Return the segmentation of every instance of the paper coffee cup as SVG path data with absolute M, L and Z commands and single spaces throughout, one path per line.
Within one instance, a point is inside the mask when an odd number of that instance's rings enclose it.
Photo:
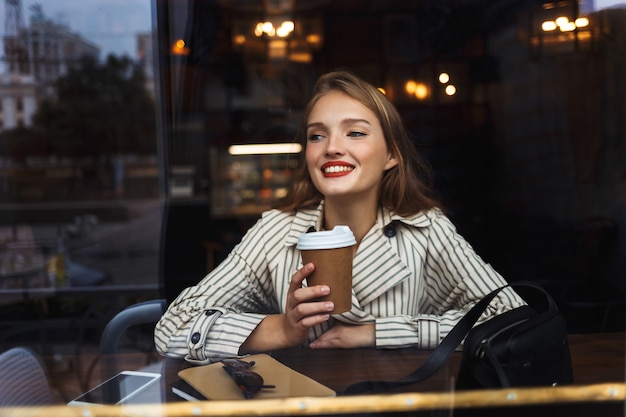
M 351 310 L 352 272 L 353 248 L 356 243 L 355 237 L 348 226 L 335 226 L 334 230 L 328 231 L 312 232 L 304 234 L 299 237 L 297 247 L 301 252 L 303 264 L 311 262 L 316 266 L 314 272 L 307 277 L 307 284 L 311 286 L 324 284 L 330 287 L 330 294 L 320 299 L 333 301 L 334 309 L 330 312 L 333 314 L 345 312 Z

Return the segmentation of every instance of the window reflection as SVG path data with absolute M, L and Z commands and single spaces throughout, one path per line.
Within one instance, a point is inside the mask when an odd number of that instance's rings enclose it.
M 626 267 L 617 254 L 625 252 L 623 240 L 616 232 L 624 221 L 620 177 L 626 155 L 620 145 L 618 101 L 625 91 L 614 82 L 619 71 L 624 8 L 604 2 L 576 1 L 516 3 L 506 8 L 474 2 L 443 7 L 440 2 L 367 4 L 357 9 L 327 1 L 300 0 L 276 3 L 279 10 L 272 9 L 273 2 L 219 1 L 156 2 L 159 21 L 168 23 L 158 29 L 158 44 L 169 45 L 161 58 L 164 130 L 168 192 L 174 205 L 202 205 L 211 216 L 203 221 L 209 229 L 220 219 L 233 219 L 238 226 L 226 232 L 238 237 L 269 203 L 268 196 L 280 195 L 281 185 L 262 181 L 271 177 L 263 155 L 251 159 L 227 155 L 229 146 L 290 141 L 313 79 L 322 72 L 337 68 L 349 68 L 379 87 L 401 110 L 417 144 L 436 169 L 438 188 L 461 231 L 485 258 L 511 280 L 536 278 L 550 286 L 572 317 L 571 332 L 623 327 L 623 284 L 619 278 Z M 222 234 L 198 236 L 191 233 L 179 241 L 220 241 Z M 185 55 L 171 52 L 169 46 L 179 39 L 185 39 Z M 612 290 L 591 297 L 595 278 Z M 280 36 L 276 30 L 284 22 L 293 22 L 293 29 Z M 288 170 L 298 160 L 286 159 L 280 164 Z M 544 22 L 553 22 L 560 30 L 545 30 Z M 180 194 L 181 173 L 185 173 L 185 194 Z
M 40 353 L 55 354 L 66 345 L 76 349 L 95 349 L 101 331 L 111 315 L 130 303 L 159 296 L 158 265 L 161 217 L 156 125 L 155 79 L 150 0 L 130 0 L 121 8 L 119 2 L 82 2 L 64 1 L 35 3 L 18 0 L 5 0 L 0 5 L 1 34 L 0 89 L 0 307 L 1 348 L 22 344 L 33 345 Z M 57 326 L 65 320 L 75 320 L 76 332 L 60 332 Z
M 320 73 L 337 68 L 349 68 L 379 87 L 400 108 L 417 145 L 435 167 L 437 187 L 459 229 L 481 255 L 509 280 L 532 279 L 544 282 L 567 315 L 572 332 L 623 330 L 626 262 L 624 177 L 625 173 L 623 51 L 626 9 L 615 1 L 510 2 L 506 9 L 495 2 L 398 1 L 349 3 L 324 0 L 266 1 L 222 0 L 138 0 L 90 2 L 29 2 L 4 0 L 0 6 L 3 33 L 0 67 L 0 325 L 9 326 L 17 318 L 31 324 L 46 318 L 82 317 L 95 309 L 101 316 L 92 333 L 96 336 L 110 314 L 135 301 L 164 295 L 170 300 L 184 287 L 196 282 L 225 257 L 244 232 L 283 192 L 299 162 L 299 154 L 231 155 L 232 146 L 292 143 L 311 85 Z M 57 288 L 152 284 L 152 290 L 121 292 L 114 303 L 95 302 L 92 295 L 60 297 Z M 1 341 L 4 347 L 25 341 L 38 343 L 44 321 Z M 97 340 L 64 338 L 59 343 L 80 345 Z

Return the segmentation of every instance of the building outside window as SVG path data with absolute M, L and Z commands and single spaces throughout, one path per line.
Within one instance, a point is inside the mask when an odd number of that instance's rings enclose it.
M 0 94 L 2 122 L 0 126 L 0 330 L 0 349 L 22 344 L 31 345 L 44 355 L 94 348 L 108 319 L 122 308 L 137 301 L 159 296 L 159 261 L 162 193 L 159 188 L 159 167 L 157 149 L 155 87 L 151 52 L 152 14 L 150 0 L 130 0 L 125 11 L 119 11 L 113 2 L 96 5 L 90 2 L 46 2 L 33 4 L 19 0 L 3 0 L 0 6 L 1 31 Z M 79 332 L 58 332 L 53 323 L 72 318 L 78 320 Z M 106 301 L 99 293 L 101 288 L 113 288 Z

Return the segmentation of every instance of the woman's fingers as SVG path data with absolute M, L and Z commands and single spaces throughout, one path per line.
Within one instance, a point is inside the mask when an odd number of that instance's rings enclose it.
M 310 348 L 349 348 L 374 347 L 376 342 L 375 331 L 375 324 L 371 323 L 356 325 L 349 325 L 338 321 L 334 326 L 310 344 Z
M 314 271 L 314 264 L 308 263 L 293 274 L 290 283 L 288 301 L 288 305 L 291 300 L 292 307 L 304 302 L 308 302 L 322 297 L 330 293 L 330 289 L 327 285 L 322 285 L 307 287 L 302 287 L 303 280 Z
M 329 319 L 330 317 L 329 313 L 334 307 L 332 302 L 328 301 L 315 301 L 330 293 L 330 288 L 325 285 L 321 285 L 309 287 L 302 287 L 302 283 L 306 277 L 310 275 L 314 270 L 314 264 L 308 263 L 293 274 L 291 279 L 285 314 L 289 324 L 300 332 L 306 332 L 310 328 Z
M 305 278 L 313 272 L 315 268 L 313 263 L 308 263 L 294 273 L 291 278 L 290 285 L 290 289 L 295 287 L 300 288 Z

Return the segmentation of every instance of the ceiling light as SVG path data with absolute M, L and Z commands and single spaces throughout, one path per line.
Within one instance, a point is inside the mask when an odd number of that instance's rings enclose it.
M 269 144 L 251 144 L 233 145 L 228 148 L 229 155 L 242 155 L 265 154 L 280 154 L 299 153 L 302 149 L 302 145 L 295 143 L 273 143 Z

